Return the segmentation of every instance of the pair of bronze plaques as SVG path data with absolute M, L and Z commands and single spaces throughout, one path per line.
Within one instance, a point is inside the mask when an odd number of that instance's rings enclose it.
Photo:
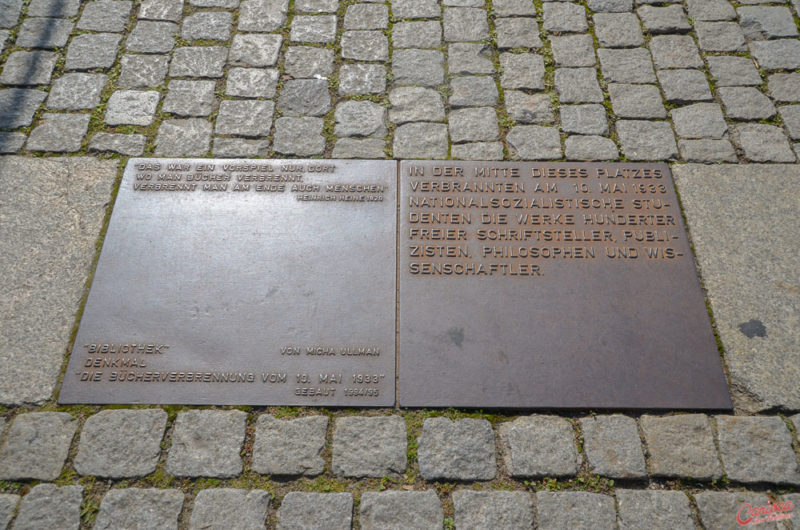
M 60 395 L 60 403 L 119 403 L 536 408 L 730 409 L 729 394 L 667 164 L 407 161 L 131 159 L 125 171 Z

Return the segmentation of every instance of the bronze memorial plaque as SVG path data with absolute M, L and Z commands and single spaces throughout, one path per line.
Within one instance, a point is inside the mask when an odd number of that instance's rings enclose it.
M 400 165 L 398 403 L 403 406 L 558 408 L 657 408 L 728 409 L 731 403 L 668 166 L 664 164 L 402 161 Z
M 288 160 L 132 159 L 127 165 L 59 397 L 59 403 L 117 403 L 390 406 L 395 403 L 396 190 L 397 174 L 395 161 Z

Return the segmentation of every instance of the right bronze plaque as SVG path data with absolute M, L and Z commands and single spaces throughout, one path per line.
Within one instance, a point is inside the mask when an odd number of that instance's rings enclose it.
M 398 405 L 404 406 L 538 408 L 730 409 L 731 402 L 668 164 L 404 161 L 400 162 Z

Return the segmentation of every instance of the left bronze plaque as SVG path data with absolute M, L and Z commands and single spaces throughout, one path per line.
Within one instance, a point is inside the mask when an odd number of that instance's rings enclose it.
M 395 299 L 396 161 L 153 159 L 130 159 L 125 171 L 59 397 L 59 403 L 119 403 L 392 406 L 395 400 Z

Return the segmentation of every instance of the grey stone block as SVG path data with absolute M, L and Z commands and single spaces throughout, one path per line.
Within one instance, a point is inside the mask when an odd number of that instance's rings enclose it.
M 745 158 L 754 162 L 794 162 L 796 157 L 784 132 L 779 127 L 761 124 L 737 125 L 735 139 L 743 150 Z
M 484 0 L 443 0 L 443 5 L 450 7 L 484 7 Z
M 681 139 L 678 143 L 681 155 L 684 161 L 691 162 L 709 163 L 718 162 L 737 162 L 736 153 L 730 141 L 725 139 L 721 140 L 702 139 L 698 140 L 685 140 Z
M 444 516 L 441 502 L 433 489 L 423 491 L 405 491 L 367 492 L 362 494 L 360 506 L 360 522 L 362 530 L 403 530 L 413 528 L 425 529 L 442 528 L 444 521 Z
M 717 416 L 717 430 L 720 453 L 727 477 L 731 480 L 743 483 L 755 483 L 764 482 L 795 485 L 800 484 L 797 457 L 793 451 L 791 435 L 782 418 L 776 416 L 766 417 Z
M 53 49 L 62 47 L 66 44 L 73 29 L 74 23 L 69 20 L 54 18 L 29 17 L 24 20 L 20 28 L 15 42 L 16 46 L 31 48 Z
M 109 77 L 103 74 L 69 73 L 55 80 L 53 84 L 47 100 L 47 107 L 51 109 L 64 110 L 72 110 L 91 109 L 99 106 L 101 93 Z
M 299 15 L 293 18 L 290 33 L 290 40 L 296 42 L 325 43 L 330 43 L 334 42 L 336 34 L 336 17 L 333 15 L 319 15 L 315 16 Z
M 22 0 L 0 0 L 0 28 L 11 28 L 17 25 L 22 6 Z
M 388 6 L 381 4 L 377 4 L 361 3 L 347 6 L 344 17 L 344 30 L 353 30 L 386 29 L 388 26 Z
M 535 18 L 518 17 L 520 18 L 499 18 L 495 20 L 496 36 L 497 48 L 504 49 L 521 47 L 532 48 L 541 48 L 543 44 L 539 36 L 539 30 L 537 22 Z
M 750 51 L 762 69 L 767 70 L 792 70 L 800 68 L 800 40 L 794 39 L 780 39 L 771 41 L 754 41 L 749 43 Z
M 19 506 L 19 512 L 14 524 L 14 530 L 33 530 L 49 528 L 58 529 L 79 528 L 81 523 L 81 505 L 83 498 L 83 486 L 70 486 L 58 487 L 53 484 L 39 484 L 31 489 L 22 499 Z
M 338 6 L 338 0 L 297 0 L 295 3 L 295 8 L 298 12 L 318 14 L 321 13 L 336 13 Z
M 493 491 L 489 492 L 465 490 L 456 490 L 452 495 L 455 511 L 455 524 L 460 528 L 505 528 L 512 529 L 533 528 L 534 518 L 533 502 L 530 494 L 520 491 Z
M 239 138 L 226 138 L 218 137 L 214 139 L 213 148 L 213 153 L 215 157 L 222 158 L 257 158 L 266 157 L 269 144 L 268 140 L 251 140 Z
M 695 24 L 695 28 L 698 38 L 700 49 L 706 52 L 735 52 L 746 51 L 745 37 L 739 25 L 734 22 L 706 22 L 700 21 Z
M 647 474 L 642 447 L 635 420 L 626 416 L 615 414 L 583 418 L 581 422 L 585 449 L 590 471 L 596 474 L 613 478 L 645 478 Z
M 451 80 L 451 87 L 452 91 L 449 101 L 451 107 L 478 106 L 492 106 L 496 104 L 498 100 L 498 93 L 495 81 L 492 77 L 484 76 L 470 76 L 468 77 L 459 77 Z
M 339 74 L 339 87 L 338 91 L 339 95 L 354 95 L 380 93 L 384 92 L 386 87 L 386 71 L 384 65 L 372 64 L 346 64 L 341 66 Z
M 668 123 L 642 120 L 619 120 L 616 125 L 621 145 L 622 151 L 629 160 L 671 160 L 677 158 L 678 153 L 673 132 Z
M 463 419 L 455 422 L 443 417 L 435 417 L 424 420 L 422 435 L 418 439 L 418 459 L 421 476 L 429 480 L 441 479 L 450 480 L 492 480 L 496 474 L 495 441 L 491 425 L 487 420 Z M 451 138 L 454 133 L 452 126 L 455 114 L 481 109 L 466 109 L 461 111 L 455 111 L 450 115 L 451 129 Z
M 20 496 L 15 494 L 0 494 L 0 527 L 4 528 L 8 528 L 11 521 L 14 516 L 18 503 L 19 505 Z
M 215 134 L 234 135 L 248 137 L 256 137 L 267 136 L 271 128 L 275 105 L 272 101 L 249 100 L 225 100 L 220 103 L 215 129 Z
M 613 48 L 632 47 L 641 46 L 644 42 L 643 36 L 639 21 L 636 15 L 632 13 L 598 13 L 593 16 L 596 37 L 600 46 Z
M 644 48 L 633 48 L 631 49 L 598 49 L 597 53 L 600 60 L 603 77 L 606 82 L 633 83 L 655 83 L 656 79 L 650 53 Z
M 153 489 L 125 488 L 110 490 L 103 499 L 93 528 L 97 530 L 137 530 L 145 528 L 173 529 L 178 530 L 178 519 L 183 505 L 184 495 L 180 490 L 170 489 Z M 137 509 L 130 509 L 133 505 Z
M 277 108 L 284 116 L 324 116 L 331 108 L 331 100 L 327 80 L 321 79 L 296 79 L 286 81 L 277 100 Z
M 386 133 L 386 108 L 370 101 L 345 101 L 337 105 L 334 115 L 335 123 L 334 134 L 338 137 L 354 136 L 383 138 Z
M 706 491 L 694 495 L 700 516 L 700 520 L 706 528 L 712 528 L 722 530 L 734 530 L 741 529 L 743 525 L 739 524 L 736 519 L 736 515 L 744 504 L 749 504 L 754 507 L 761 506 L 768 506 L 768 497 L 762 493 L 742 492 L 735 492 L 731 493 L 714 491 Z M 759 528 L 766 528 L 771 530 L 781 528 L 776 524 L 759 524 Z M 746 520 L 747 516 L 743 513 L 743 519 Z
M 788 73 L 784 74 L 773 74 L 768 77 L 768 89 L 769 93 L 776 102 L 800 102 L 800 73 Z
M 76 152 L 80 150 L 82 141 L 87 132 L 90 119 L 90 114 L 65 114 L 45 113 L 42 117 L 42 123 L 35 128 L 30 134 L 26 147 L 30 151 L 65 152 Z
M 27 17 L 40 17 L 63 18 L 71 18 L 77 15 L 80 4 L 80 0 L 32 0 L 29 5 L 26 13 Z M 0 4 L 3 9 L 7 8 L 12 10 L 12 17 L 14 8 L 10 5 L 6 6 L 5 3 Z M 26 22 L 31 20 L 31 18 L 27 18 Z
M 592 67 L 596 65 L 594 46 L 594 42 L 592 36 L 587 34 L 579 35 L 555 36 L 550 37 L 551 48 L 556 66 L 571 67 Z
M 87 70 L 97 68 L 107 68 L 113 65 L 116 59 L 118 45 L 121 39 L 120 35 L 108 33 L 84 34 L 74 36 L 67 49 L 65 65 L 65 70 Z
M 553 530 L 566 528 L 591 530 L 616 528 L 616 511 L 613 497 L 595 493 L 570 491 L 564 492 L 547 492 L 541 491 L 536 494 L 539 518 L 538 525 L 541 530 Z
M 761 85 L 762 81 L 761 77 L 752 59 L 746 57 L 730 56 L 709 56 L 705 59 L 708 61 L 709 68 L 717 86 L 756 86 Z
M 348 59 L 352 59 L 366 61 L 387 61 L 389 57 L 389 49 L 388 38 L 384 35 L 382 31 L 372 30 L 365 30 L 363 31 L 350 31 L 344 32 L 341 39 L 342 57 Z
M 275 96 L 279 72 L 277 69 L 233 68 L 228 71 L 225 94 L 229 96 L 255 98 L 271 98 Z
M 705 138 L 720 139 L 727 136 L 728 129 L 719 105 L 715 103 L 699 103 L 671 110 L 670 114 L 674 124 L 677 135 L 682 138 Z
M 175 38 L 178 28 L 177 24 L 171 22 L 161 21 L 145 21 L 138 22 L 136 26 L 130 34 L 126 42 L 126 48 L 128 51 L 145 53 L 166 53 L 171 51 L 175 45 Z
M 270 497 L 268 492 L 260 490 L 246 490 L 226 488 L 200 490 L 197 494 L 189 523 L 189 529 L 232 528 L 246 530 L 255 530 L 264 528 Z
M 717 90 L 729 118 L 747 120 L 769 119 L 775 116 L 776 110 L 770 99 L 757 89 L 752 87 L 722 87 Z
M 560 135 L 555 127 L 529 126 L 514 126 L 509 132 L 506 139 L 509 147 L 509 151 L 513 159 L 526 160 L 545 160 L 561 158 L 561 152 Z
M 240 5 L 239 9 L 238 30 L 248 32 L 269 32 L 274 31 L 282 27 L 285 23 L 287 19 L 288 7 L 288 0 L 243 0 Z
M 666 110 L 662 102 L 660 93 L 657 87 L 653 85 L 641 85 L 612 83 L 607 86 L 614 113 L 620 118 L 666 118 Z
M 581 33 L 588 30 L 588 24 L 585 9 L 582 5 L 568 2 L 548 2 L 543 4 L 543 28 L 547 31 L 551 32 L 572 33 Z
M 437 50 L 414 50 L 395 50 L 392 59 L 392 73 L 397 84 L 408 84 L 430 86 L 442 84 L 444 80 L 444 57 L 442 52 Z
M 571 424 L 565 419 L 552 416 L 533 416 L 521 417 L 513 421 L 501 424 L 499 433 L 504 452 L 505 465 L 511 477 L 564 477 L 573 476 L 578 472 L 579 461 L 574 442 L 575 433 Z M 537 127 L 537 129 L 557 132 L 554 128 Z M 557 155 L 548 158 L 560 158 L 560 141 Z M 522 127 L 514 127 L 512 132 Z M 534 129 L 533 125 L 527 129 Z
M 438 159 L 446 158 L 448 153 L 448 131 L 447 126 L 443 124 L 421 123 L 406 123 L 398 127 L 395 132 L 393 142 L 393 155 L 397 158 Z
M 476 142 L 459 144 L 451 146 L 451 155 L 453 159 L 464 160 L 502 160 L 504 156 L 503 149 L 503 144 L 500 142 Z
M 106 214 L 117 172 L 117 161 L 84 157 L 40 158 L 5 156 L 0 159 L 0 173 L 8 189 L 0 209 L 3 220 L 3 235 L 0 239 L 0 270 L 4 271 L 4 281 L 16 288 L 0 290 L 0 314 L 15 316 L 3 322 L 3 339 L 0 347 L 0 402 L 6 404 L 40 403 L 51 398 L 64 360 L 63 356 L 69 344 L 72 328 L 96 250 L 95 246 Z M 4 447 L 0 449 L 0 470 L 19 479 L 53 480 L 58 477 L 77 425 L 67 414 L 47 413 L 42 415 L 19 415 L 8 430 Z M 0 91 L 0 123 L 9 128 L 5 103 L 7 91 Z M 18 95 L 10 100 L 26 106 L 30 95 Z
M 438 91 L 432 89 L 419 87 L 400 87 L 390 91 L 389 95 L 390 107 L 388 116 L 390 122 L 399 124 L 416 121 L 443 121 L 446 117 L 441 95 Z
M 645 437 L 650 460 L 650 470 L 652 475 L 658 477 L 687 477 L 699 480 L 709 480 L 721 477 L 721 469 L 712 437 L 712 432 L 707 416 L 700 414 L 687 414 L 683 415 L 658 417 L 646 415 L 641 417 L 641 424 Z
M 232 20 L 232 13 L 223 11 L 200 11 L 183 19 L 181 33 L 182 39 L 193 40 L 213 40 L 226 41 L 230 39 L 230 35 Z
M 192 6 L 199 7 L 215 7 L 227 9 L 233 9 L 239 7 L 239 0 L 189 0 L 189 2 Z
M 183 10 L 183 0 L 143 0 L 140 6 L 138 16 L 139 19 L 154 20 L 160 20 L 176 22 L 181 19 Z
M 712 101 L 712 96 L 708 83 L 705 76 L 701 71 L 692 69 L 678 69 L 674 70 L 662 70 L 658 72 L 658 78 L 667 101 L 675 103 L 687 103 L 697 101 Z
M 34 51 L 14 51 L 6 60 L 0 79 L 0 84 L 22 86 L 45 85 L 49 84 L 58 56 L 56 52 Z
M 55 480 L 60 474 L 68 453 L 71 442 L 77 428 L 77 423 L 68 413 L 48 412 L 22 414 L 16 416 L 8 430 L 4 444 L 0 449 L 0 478 L 8 480 Z
M 22 133 L 6 132 L 0 132 L 0 154 L 14 154 L 19 152 L 27 139 L 26 135 Z
M 633 0 L 588 0 L 587 4 L 590 10 L 596 13 L 599 12 L 606 12 L 610 13 L 615 12 L 632 12 Z
M 796 165 L 735 166 L 685 166 L 674 173 L 692 235 L 697 257 L 723 346 L 734 403 L 739 410 L 751 412 L 781 408 L 792 410 L 800 410 L 800 390 L 796 383 L 800 374 L 793 361 L 798 342 L 794 327 L 796 294 L 773 279 L 790 277 L 800 266 L 800 257 L 792 246 L 796 238 L 794 224 L 775 224 L 775 219 L 790 218 L 794 209 L 786 200 L 800 184 L 800 167 Z M 752 213 L 745 227 L 732 220 L 746 206 Z M 752 333 L 751 328 L 760 324 L 764 326 L 764 336 Z M 757 277 L 747 277 L 747 271 L 760 271 Z M 774 231 L 768 239 L 760 236 L 768 230 Z M 737 254 L 735 262 L 729 258 Z
M 689 17 L 695 21 L 710 21 L 733 20 L 736 18 L 736 13 L 730 3 L 725 0 L 687 0 L 686 3 Z
M 367 138 L 342 138 L 337 141 L 332 151 L 333 158 L 343 158 L 352 159 L 356 158 L 371 159 L 381 159 L 386 158 L 385 147 L 385 142 L 383 139 Z
M 683 492 L 677 491 L 652 491 L 617 489 L 616 493 L 619 509 L 619 526 L 621 530 L 632 530 L 642 528 L 649 528 L 655 530 L 663 530 L 682 529 L 691 530 L 695 528 L 688 497 Z
M 543 57 L 533 53 L 516 54 L 508 53 L 502 53 L 500 56 L 500 62 L 502 71 L 501 80 L 501 86 L 506 89 L 522 89 L 544 90 L 544 78 L 545 70 Z
M 265 414 L 258 417 L 256 428 L 252 468 L 258 473 L 272 475 L 305 475 L 312 476 L 321 474 L 325 468 L 322 453 L 325 443 L 328 421 L 327 416 L 314 416 L 299 418 L 292 420 L 279 420 L 270 415 Z
M 288 155 L 309 156 L 323 153 L 325 148 L 325 140 L 322 134 L 323 120 L 319 118 L 307 117 L 298 118 L 284 117 L 276 120 L 273 147 L 276 152 Z
M 647 5 L 638 8 L 637 13 L 646 29 L 652 34 L 679 33 L 684 33 L 691 30 L 691 26 L 688 21 L 681 5 L 672 5 L 664 7 L 656 7 Z
M 333 73 L 333 67 L 334 55 L 333 50 L 321 48 L 302 46 L 292 46 L 287 49 L 284 64 L 285 72 L 289 75 L 296 78 L 316 78 L 314 77 L 327 78 Z M 345 38 L 346 33 L 342 38 L 343 55 L 344 57 Z M 387 42 L 386 57 L 388 59 L 388 44 Z
M 591 68 L 557 68 L 555 74 L 555 88 L 559 95 L 559 99 L 560 103 L 583 103 L 602 102 L 604 98 L 597 79 L 597 73 L 595 69 Z
M 92 138 L 89 145 L 89 152 L 110 152 L 117 153 L 128 156 L 140 156 L 144 151 L 147 139 L 144 135 L 138 134 L 125 134 L 97 133 Z
M 272 66 L 276 64 L 283 39 L 281 35 L 249 34 L 237 34 L 233 39 L 228 58 L 229 63 L 236 66 L 244 66 L 259 67 Z
M 101 0 L 99 1 L 93 1 L 86 4 L 77 25 L 77 29 L 118 33 L 124 31 L 128 23 L 132 7 L 132 1 L 110 0 Z
M 544 93 L 530 94 L 520 91 L 508 90 L 504 92 L 506 110 L 510 118 L 516 122 L 524 124 L 535 123 L 552 123 L 555 119 L 555 111 L 550 96 Z
M 444 30 L 444 38 L 446 42 L 475 41 L 483 40 L 489 38 L 489 29 L 486 10 L 475 8 L 461 8 L 455 7 L 445 9 L 443 18 Z
M 172 442 L 168 455 L 166 468 L 168 473 L 178 476 L 232 477 L 241 474 L 242 464 L 240 453 L 245 434 L 246 413 L 235 410 L 189 410 L 178 414 L 173 427 Z
M 679 35 L 659 35 L 652 38 L 650 42 L 650 49 L 655 65 L 658 69 L 675 68 L 703 68 L 704 65 L 700 57 L 696 46 L 693 39 L 689 36 Z
M 109 125 L 122 125 L 126 124 L 143 126 L 150 125 L 153 121 L 160 95 L 157 91 L 118 90 L 112 94 L 107 103 L 105 118 L 105 123 Z
M 564 132 L 592 135 L 604 135 L 609 133 L 609 129 L 605 109 L 602 105 L 596 104 L 588 104 L 584 105 L 573 105 L 560 107 L 561 127 Z
M 180 116 L 209 116 L 212 112 L 215 99 L 214 93 L 216 84 L 214 81 L 201 81 L 171 80 L 169 84 L 168 91 L 162 106 L 162 111 Z
M 495 14 L 499 17 L 528 16 L 536 16 L 536 9 L 532 1 L 528 0 L 495 0 L 492 4 Z
M 392 2 L 392 10 L 393 16 L 400 19 L 411 18 L 437 18 L 441 16 L 441 11 L 438 3 L 434 0 L 396 0 Z
M 778 111 L 784 125 L 789 134 L 789 137 L 794 140 L 800 139 L 800 105 L 792 105 L 788 106 L 779 107 Z
M 600 136 L 580 136 L 575 135 L 568 137 L 565 141 L 565 155 L 568 160 L 618 160 L 619 156 L 617 148 L 613 141 L 608 138 Z
M 461 43 L 455 43 L 448 46 L 448 70 L 450 75 L 469 74 L 487 74 L 494 73 L 491 48 L 483 44 Z
M 350 530 L 352 523 L 353 498 L 351 493 L 316 493 L 290 492 L 284 497 L 278 512 L 278 520 L 277 529 L 282 530 L 301 530 L 309 528 L 323 528 L 333 530 Z
M 184 47 L 178 48 L 174 51 L 169 71 L 170 77 L 201 77 L 218 78 L 223 77 L 223 69 L 228 53 L 227 48 L 216 46 L 203 46 L 201 47 Z
M 405 424 L 400 416 L 381 416 L 379 417 L 342 417 L 337 419 L 333 439 L 332 472 L 337 475 L 351 477 L 382 477 L 389 474 L 405 472 L 407 462 L 406 457 L 407 438 Z M 394 139 L 397 143 L 397 134 Z
M 147 409 L 145 410 L 108 410 L 102 411 L 88 418 L 82 430 L 74 465 L 77 472 L 83 475 L 93 475 L 101 477 L 118 478 L 143 476 L 151 473 L 155 470 L 161 451 L 160 445 L 166 427 L 167 415 L 162 409 Z
M 168 71 L 169 61 L 169 57 L 165 55 L 125 55 L 120 60 L 121 72 L 116 84 L 121 88 L 128 89 L 157 87 L 163 83 Z
M 46 92 L 33 89 L 19 89 L 12 88 L 8 89 L 0 89 L 0 127 L 7 128 L 16 128 L 31 125 L 33 116 L 47 96 Z
M 748 40 L 759 40 L 798 36 L 798 31 L 792 13 L 788 7 L 778 6 L 744 6 L 737 8 L 739 23 Z

